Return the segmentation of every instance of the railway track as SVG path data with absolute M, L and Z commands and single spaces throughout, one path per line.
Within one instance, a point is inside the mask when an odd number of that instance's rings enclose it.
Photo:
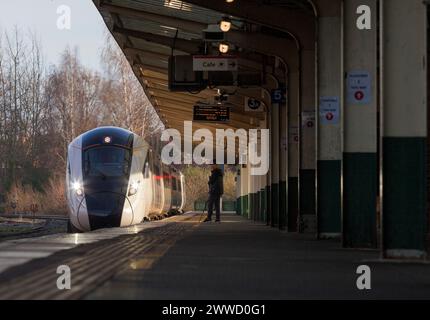
M 4 233 L 0 233 L 0 239 L 1 239 L 20 238 L 24 236 L 34 235 L 39 233 L 45 229 L 45 226 L 40 226 L 42 227 L 37 227 L 30 230 L 28 230 L 20 232 L 14 232 Z
M 38 216 L 33 218 L 39 220 L 45 220 L 44 224 L 39 224 L 31 229 L 31 227 L 21 231 L 19 230 L 12 232 L 2 232 L 0 228 L 0 241 L 19 239 L 26 238 L 41 236 L 51 234 L 66 232 L 66 224 L 65 222 L 69 219 L 66 217 L 44 216 Z M 16 215 L 11 216 L 1 216 L 1 218 L 10 219 L 17 219 Z M 29 221 L 34 217 L 24 216 L 22 218 Z
M 35 215 L 35 216 L 27 214 L 8 214 L 4 215 L 1 215 L 0 218 L 6 218 L 13 219 L 22 218 L 29 219 L 48 220 L 57 220 L 68 221 L 69 218 L 66 216 L 46 215 Z

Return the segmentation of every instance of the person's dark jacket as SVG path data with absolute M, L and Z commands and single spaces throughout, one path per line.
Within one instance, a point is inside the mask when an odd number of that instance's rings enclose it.
M 209 189 L 209 194 L 212 195 L 219 195 L 219 196 L 223 194 L 223 175 L 221 170 L 219 169 L 216 169 L 212 170 L 211 175 L 209 178 L 209 183 L 208 181 Z

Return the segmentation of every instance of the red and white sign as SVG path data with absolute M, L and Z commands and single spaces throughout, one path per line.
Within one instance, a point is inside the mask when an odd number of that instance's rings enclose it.
M 348 73 L 347 86 L 347 99 L 349 104 L 356 105 L 366 105 L 371 103 L 372 97 L 372 81 L 371 74 L 366 71 L 353 71 Z
M 363 100 L 364 96 L 364 95 L 363 91 L 357 91 L 355 94 L 355 99 L 359 101 Z
M 302 114 L 302 127 L 305 128 L 311 128 L 315 127 L 315 112 L 313 111 L 303 111 Z
M 339 97 L 320 97 L 320 125 L 335 125 L 339 124 L 340 120 L 340 110 Z
M 299 143 L 299 128 L 297 127 L 290 127 L 289 130 L 289 144 L 295 144 Z
M 194 55 L 193 58 L 193 71 L 238 71 L 238 61 L 237 56 L 229 55 L 214 56 L 208 55 Z

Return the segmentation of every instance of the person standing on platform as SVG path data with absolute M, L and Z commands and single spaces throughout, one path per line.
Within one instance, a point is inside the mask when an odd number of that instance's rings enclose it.
M 213 208 L 215 205 L 216 218 L 215 222 L 220 222 L 220 200 L 223 193 L 223 173 L 216 163 L 210 167 L 212 168 L 208 183 L 209 188 L 208 207 L 208 213 L 207 217 L 203 222 L 209 222 L 212 220 Z

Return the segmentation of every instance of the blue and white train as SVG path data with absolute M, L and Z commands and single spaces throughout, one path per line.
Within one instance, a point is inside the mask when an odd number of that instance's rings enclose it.
M 101 127 L 89 131 L 81 135 L 72 141 L 68 148 L 66 183 L 69 212 L 69 232 L 83 232 L 101 228 L 118 227 L 125 227 L 140 223 L 146 219 L 156 219 L 164 216 L 182 212 L 185 201 L 184 180 L 182 173 L 162 163 L 158 146 L 154 149 L 141 137 L 125 129 L 114 127 Z

